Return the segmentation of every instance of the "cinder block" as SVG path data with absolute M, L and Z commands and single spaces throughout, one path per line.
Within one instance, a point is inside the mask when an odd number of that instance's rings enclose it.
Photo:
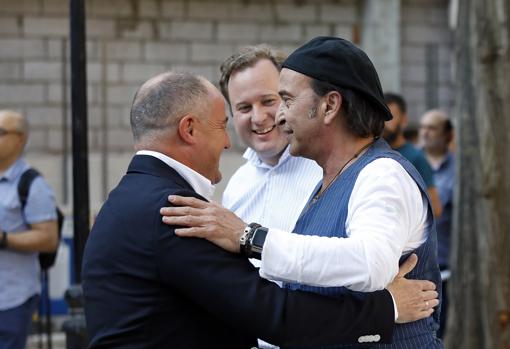
M 424 65 L 412 64 L 414 65 L 406 65 L 402 66 L 401 71 L 401 79 L 403 83 L 422 83 L 424 84 L 426 80 L 426 70 Z
M 165 62 L 186 61 L 188 58 L 188 45 L 184 44 L 163 43 L 157 42 L 146 42 L 145 49 L 145 59 L 150 62 Z
M 315 37 L 320 36 L 328 36 L 332 35 L 332 27 L 329 25 L 321 25 L 311 24 L 305 26 L 305 40 L 310 40 Z
M 24 18 L 24 31 L 25 35 L 40 36 L 63 36 L 67 37 L 69 34 L 69 21 L 64 18 L 51 18 L 47 17 L 43 18 L 29 17 L 28 16 Z
M 2 1 L 1 5 L 1 9 L 2 13 L 33 14 L 40 13 L 42 8 L 41 7 L 41 1 L 37 0 L 5 0 L 7 1 Z
M 69 13 L 69 1 L 67 0 L 43 0 L 42 4 L 43 6 L 43 12 L 49 14 L 53 14 L 68 15 Z
M 188 72 L 202 76 L 213 83 L 217 85 L 219 80 L 219 66 L 216 62 L 216 64 L 212 64 L 206 65 L 207 64 L 197 65 L 173 65 L 171 69 L 178 72 Z M 228 53 L 224 56 L 228 58 Z
M 21 67 L 21 63 L 15 62 L 2 62 L 0 65 L 0 79 L 5 80 L 13 80 L 20 79 L 22 74 L 21 73 L 22 68 Z
M 402 64 L 424 64 L 426 59 L 425 50 L 425 45 L 409 44 L 405 44 L 401 46 L 401 50 Z
M 231 4 L 232 12 L 232 18 L 238 20 L 254 20 L 260 22 L 265 22 L 272 21 L 276 20 L 276 13 L 272 4 L 268 3 L 247 2 L 243 1 L 236 1 Z
M 116 36 L 116 32 L 115 21 L 111 19 L 87 19 L 86 26 L 87 37 L 109 38 L 113 38 Z
M 190 18 L 213 19 L 228 19 L 232 18 L 232 3 L 225 1 L 220 2 L 212 1 L 188 1 L 188 15 Z
M 122 80 L 126 82 L 131 82 L 142 83 L 152 77 L 167 71 L 164 65 L 160 64 L 129 64 L 125 63 L 122 68 Z
M 47 86 L 47 94 L 48 102 L 51 103 L 62 103 L 63 101 L 63 88 L 62 84 L 58 83 L 49 83 Z M 68 98 L 70 99 L 70 93 L 68 90 Z M 66 89 L 68 89 L 68 85 L 66 83 Z M 70 100 L 66 101 L 70 104 Z
M 290 24 L 288 25 L 284 24 L 279 25 L 272 25 L 262 26 L 260 29 L 260 37 L 261 41 L 274 42 L 298 42 L 302 41 L 302 33 L 303 31 L 301 26 L 296 24 Z
M 408 25 L 403 27 L 402 36 L 402 43 L 418 43 L 422 44 L 427 43 L 437 43 L 448 42 L 449 39 L 445 32 L 443 28 L 427 25 Z
M 196 62 L 212 62 L 219 63 L 234 52 L 234 48 L 233 45 L 225 44 L 218 44 L 192 43 L 191 48 L 191 61 Z
M 123 107 L 131 105 L 135 93 L 139 87 L 138 85 L 118 85 L 116 86 L 108 86 L 108 94 L 109 104 L 113 106 L 116 105 Z
M 120 41 L 118 42 L 109 42 L 107 45 L 107 54 L 109 59 L 126 61 L 127 60 L 139 60 L 142 56 L 142 47 L 141 43 L 135 42 L 129 41 L 131 42 L 125 41 Z
M 47 146 L 48 150 L 52 151 L 53 152 L 61 152 L 63 151 L 63 147 L 64 139 L 63 141 L 64 132 L 60 129 L 53 127 L 52 127 L 48 129 L 48 137 Z
M 126 128 L 116 128 L 108 131 L 108 143 L 109 149 L 119 151 L 128 151 L 133 149 L 133 142 L 132 133 L 130 129 Z
M 25 110 L 26 117 L 30 125 L 36 127 L 46 127 L 50 128 L 62 126 L 62 109 L 57 107 L 41 106 L 35 107 L 27 107 Z
M 138 14 L 143 18 L 154 18 L 159 16 L 160 10 L 159 3 L 154 0 L 142 0 L 144 1 L 139 1 L 138 6 L 139 6 L 139 10 Z
M 161 13 L 160 13 L 163 18 L 183 18 L 185 14 L 185 2 L 184 0 L 178 1 L 173 1 L 163 0 L 161 3 Z
M 154 38 L 155 34 L 155 30 L 154 26 L 157 25 L 152 22 L 148 21 L 144 21 L 134 20 L 129 19 L 127 20 L 121 20 L 117 21 L 117 27 L 119 33 L 122 38 L 130 39 L 150 39 Z
M 17 17 L 11 16 L 4 16 L 0 17 L 0 34 L 3 34 L 16 35 L 22 32 L 21 21 L 19 21 Z
M 160 28 L 160 34 L 162 38 L 177 39 L 183 39 L 192 41 L 195 40 L 209 40 L 213 38 L 213 26 L 212 22 L 208 21 L 171 21 L 173 22 L 161 23 Z
M 0 39 L 0 58 L 15 58 L 19 59 L 24 58 L 41 58 L 45 56 L 44 44 L 44 40 L 30 39 Z
M 62 76 L 62 66 L 60 62 L 36 61 L 29 62 L 24 62 L 24 73 L 23 75 L 26 80 L 48 80 L 57 81 L 61 80 Z
M 353 40 L 353 29 L 352 25 L 347 25 L 343 24 L 341 25 L 335 25 L 334 34 L 335 36 L 351 41 Z
M 316 21 L 318 17 L 318 7 L 314 4 L 300 4 L 290 3 L 288 4 L 280 4 L 276 5 L 276 9 L 277 17 L 279 20 L 293 23 L 298 22 L 305 22 L 307 23 Z
M 354 1 L 335 4 L 323 4 L 319 5 L 319 16 L 321 22 L 328 22 L 336 24 L 341 23 L 349 24 L 352 23 L 356 23 L 358 19 L 358 16 Z
M 87 64 L 87 80 L 91 82 L 99 82 L 103 80 L 103 64 L 98 62 L 90 62 L 90 60 Z M 106 65 L 106 80 L 109 82 L 118 82 L 120 79 L 120 65 L 116 63 L 111 63 Z
M 223 41 L 244 41 L 244 45 L 249 42 L 253 42 L 258 41 L 259 35 L 259 25 L 251 23 L 220 23 L 218 26 L 218 40 Z
M 28 141 L 26 147 L 26 151 L 29 153 L 35 153 L 39 154 L 47 151 L 47 142 L 48 138 L 46 129 L 31 128 Z
M 99 16 L 108 17 L 112 16 L 116 17 L 129 16 L 133 15 L 133 6 L 132 1 L 128 0 L 110 0 L 106 1 L 102 0 L 88 0 L 87 3 L 87 14 L 93 16 Z
M 42 84 L 8 84 L 2 83 L 0 86 L 0 103 L 7 105 L 14 105 L 16 104 L 31 105 L 44 102 L 44 89 Z

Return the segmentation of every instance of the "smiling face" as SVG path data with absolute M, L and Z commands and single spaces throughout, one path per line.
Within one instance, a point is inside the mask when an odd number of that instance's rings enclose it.
M 209 93 L 208 97 L 210 100 L 208 108 L 204 113 L 203 117 L 198 119 L 198 130 L 201 136 L 197 137 L 200 141 L 199 147 L 200 151 L 196 152 L 196 165 L 197 171 L 210 180 L 214 184 L 219 183 L 222 177 L 222 175 L 219 169 L 220 157 L 224 149 L 230 148 L 230 140 L 227 131 L 227 124 L 228 118 L 225 113 L 225 104 L 224 99 L 220 92 L 211 84 L 206 82 Z
M 25 144 L 26 138 L 25 130 L 23 131 L 21 114 L 8 111 L 0 111 L 0 170 L 4 170 L 17 160 L 22 152 Z
M 322 117 L 317 116 L 320 99 L 315 93 L 310 84 L 311 79 L 305 75 L 289 69 L 283 68 L 280 75 L 279 92 L 282 102 L 278 116 L 278 121 L 290 144 L 290 153 L 294 156 L 300 156 L 316 160 L 318 152 L 320 152 L 321 135 Z
M 228 85 L 228 91 L 233 117 L 235 129 L 242 141 L 256 152 L 261 161 L 275 166 L 288 143 L 286 138 L 275 124 L 275 117 L 281 100 L 278 94 L 278 86 L 279 72 L 272 62 L 264 58 L 252 66 L 236 72 L 231 75 Z

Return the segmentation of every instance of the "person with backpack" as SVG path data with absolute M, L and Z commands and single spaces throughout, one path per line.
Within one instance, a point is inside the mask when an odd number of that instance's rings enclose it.
M 22 154 L 28 138 L 28 123 L 21 113 L 2 109 L 0 113 L 0 349 L 23 349 L 30 329 L 31 317 L 37 306 L 41 287 L 39 279 L 40 267 L 38 257 L 40 252 L 54 253 L 58 247 L 59 239 L 56 203 L 53 192 L 42 176 L 34 173 L 27 162 L 23 159 Z M 26 182 L 25 198 L 20 197 L 21 179 Z

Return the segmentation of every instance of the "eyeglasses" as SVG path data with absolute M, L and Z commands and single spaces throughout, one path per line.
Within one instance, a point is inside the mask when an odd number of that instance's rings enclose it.
M 0 128 L 0 137 L 7 136 L 5 135 L 12 134 L 22 134 L 22 132 L 15 130 L 7 130 L 3 128 Z

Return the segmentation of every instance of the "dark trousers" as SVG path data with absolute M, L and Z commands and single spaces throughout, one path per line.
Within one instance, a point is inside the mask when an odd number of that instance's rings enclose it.
M 0 349 L 25 349 L 26 341 L 30 330 L 32 315 L 37 307 L 39 299 L 40 298 L 36 295 L 30 298 L 23 304 L 14 308 L 0 311 Z
M 448 300 L 447 287 L 448 281 L 446 280 L 442 282 L 442 300 L 440 318 L 440 324 L 439 329 L 437 332 L 437 337 L 444 339 L 444 337 L 446 330 L 447 313 L 448 307 Z

